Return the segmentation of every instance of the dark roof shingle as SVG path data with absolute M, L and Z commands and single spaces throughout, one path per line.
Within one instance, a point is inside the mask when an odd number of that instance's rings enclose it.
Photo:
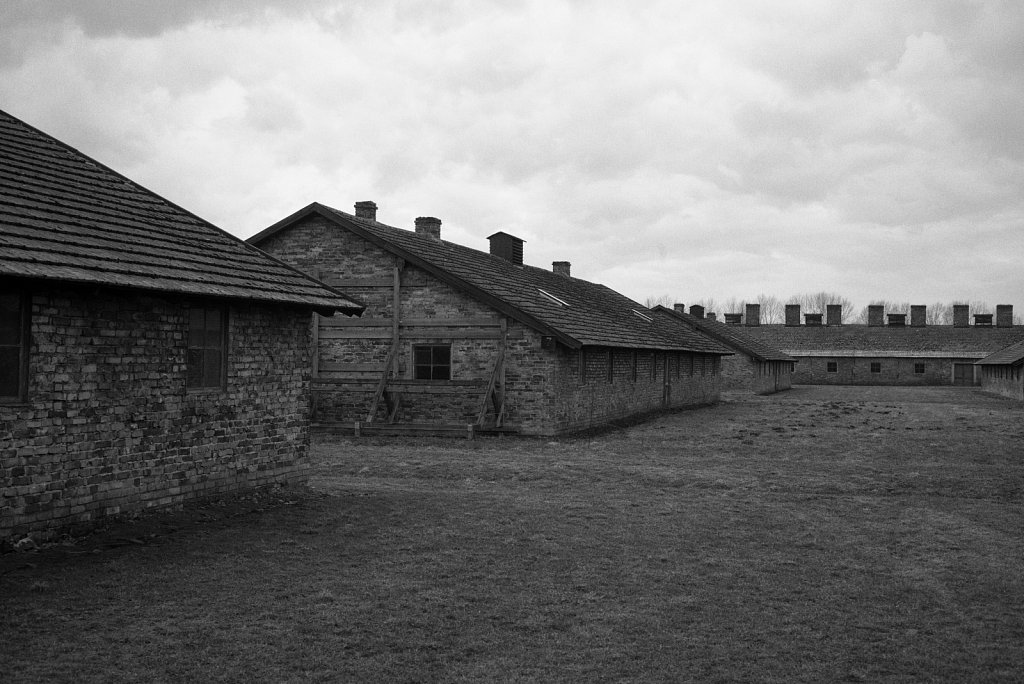
M 750 356 L 762 361 L 796 361 L 793 357 L 761 341 L 745 335 L 735 326 L 731 326 L 719 321 L 705 318 L 698 318 L 690 314 L 658 305 L 653 310 L 663 316 L 681 321 L 691 328 L 706 335 L 730 348 L 736 349 Z
M 1016 365 L 1024 363 L 1024 341 L 1007 346 L 976 362 L 976 365 Z
M 528 265 L 519 265 L 489 253 L 390 226 L 318 204 L 312 204 L 249 239 L 256 245 L 314 212 L 430 272 L 437 277 L 471 294 L 511 316 L 573 347 L 586 345 L 699 352 L 713 354 L 731 353 L 699 334 L 680 336 L 655 319 L 652 312 L 644 306 L 605 286 Z
M 162 198 L 68 146 L 0 110 L 0 276 L 42 279 L 307 306 L 323 311 L 362 312 L 363 305 L 305 275 Z

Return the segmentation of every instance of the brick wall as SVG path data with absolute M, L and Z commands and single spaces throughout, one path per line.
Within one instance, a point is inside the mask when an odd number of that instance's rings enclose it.
M 939 359 L 933 358 L 911 359 L 879 357 L 875 358 L 853 357 L 801 357 L 792 381 L 798 384 L 877 385 L 953 385 L 953 362 L 972 363 L 972 359 Z M 871 372 L 872 363 L 879 363 L 879 373 Z M 924 373 L 914 372 L 917 364 L 924 365 Z M 827 366 L 830 362 L 836 364 L 836 371 L 830 372 Z
M 0 405 L 0 483 L 0 538 L 90 521 L 102 516 L 179 503 L 192 498 L 306 477 L 308 441 L 309 313 L 288 309 L 241 305 L 229 307 L 229 360 L 226 390 L 185 390 L 188 303 L 177 299 L 126 293 L 43 288 L 33 291 L 28 401 L 18 405 Z

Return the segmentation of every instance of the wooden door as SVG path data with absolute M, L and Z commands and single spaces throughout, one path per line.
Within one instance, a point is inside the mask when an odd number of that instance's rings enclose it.
M 974 384 L 974 366 L 970 363 L 954 363 L 953 385 L 962 386 L 970 386 Z

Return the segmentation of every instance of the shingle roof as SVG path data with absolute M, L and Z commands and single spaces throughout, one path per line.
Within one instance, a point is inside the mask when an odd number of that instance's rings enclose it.
M 719 321 L 696 317 L 690 314 L 658 305 L 653 310 L 663 316 L 684 322 L 686 326 L 702 333 L 730 348 L 735 349 L 762 361 L 796 361 L 793 357 L 761 341 L 747 336 L 736 326 L 731 326 Z
M 81 153 L 0 110 L 0 276 L 52 280 L 299 305 L 327 312 L 336 310 L 351 314 L 362 312 L 363 305 L 305 275 L 167 201 Z
M 605 286 L 528 265 L 518 265 L 495 255 L 397 228 L 314 203 L 249 239 L 258 244 L 306 217 L 315 213 L 393 253 L 514 318 L 574 348 L 586 345 L 699 352 L 713 354 L 729 354 L 728 350 L 697 334 L 682 337 L 657 321 L 649 309 Z
M 1016 365 L 1024 363 L 1024 341 L 1022 341 L 1008 346 L 976 362 L 976 365 Z

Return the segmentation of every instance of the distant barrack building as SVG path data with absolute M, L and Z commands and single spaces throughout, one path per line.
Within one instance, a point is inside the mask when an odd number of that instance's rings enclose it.
M 802 313 L 799 304 L 786 305 L 784 324 L 765 325 L 727 314 L 733 325 L 741 326 L 747 336 L 779 349 L 798 361 L 792 379 L 794 384 L 875 385 L 978 385 L 980 377 L 976 362 L 1007 346 L 1024 340 L 1024 326 L 1013 325 L 1013 305 L 999 305 L 995 313 L 971 313 L 967 305 L 953 305 L 953 325 L 927 325 L 927 308 L 922 305 L 911 306 L 909 318 L 905 312 L 885 312 L 882 306 L 868 306 L 868 324 L 843 324 L 841 307 L 829 304 L 824 312 Z
M 377 203 L 363 200 L 351 214 L 319 204 L 310 205 L 250 238 L 250 242 L 292 265 L 367 302 L 367 311 L 358 321 L 319 320 L 314 327 L 318 351 L 312 365 L 317 422 L 360 433 L 415 431 L 501 431 L 550 436 L 595 427 L 662 409 L 708 404 L 719 400 L 721 357 L 732 353 L 718 343 L 675 322 L 657 319 L 652 311 L 603 285 L 572 277 L 569 261 L 554 262 L 551 270 L 524 264 L 524 240 L 499 230 L 488 237 L 489 251 L 474 249 L 441 239 L 441 221 L 433 217 L 416 217 L 412 231 L 376 221 Z

